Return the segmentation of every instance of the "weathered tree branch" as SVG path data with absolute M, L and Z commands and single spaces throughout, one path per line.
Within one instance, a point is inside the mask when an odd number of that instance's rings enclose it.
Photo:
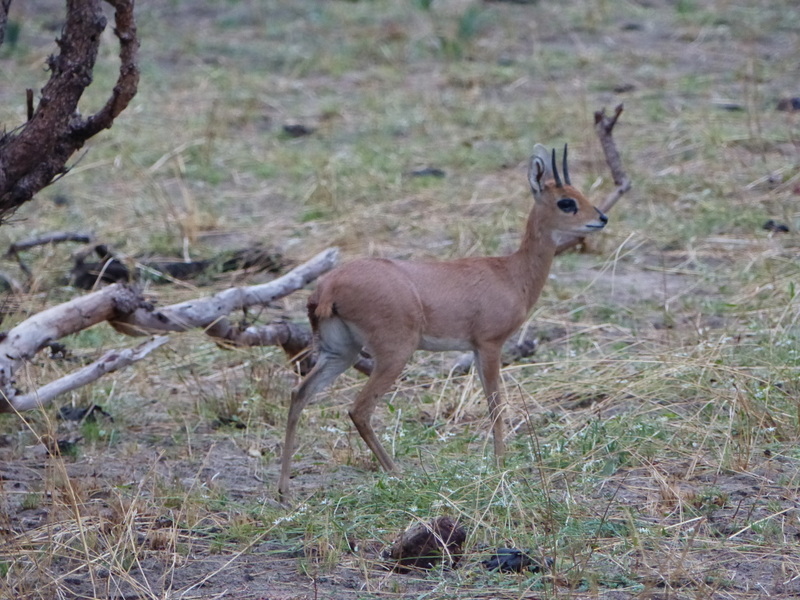
M 155 310 L 142 306 L 115 319 L 111 324 L 119 331 L 128 335 L 145 335 L 175 331 L 185 331 L 195 328 L 202 328 L 210 335 L 218 339 L 235 342 L 234 328 L 230 327 L 225 318 L 231 312 L 252 306 L 262 306 L 301 288 L 335 266 L 338 259 L 338 249 L 332 248 L 319 254 L 307 262 L 297 267 L 285 275 L 267 283 L 255 286 L 230 288 L 210 297 L 187 301 Z
M 58 396 L 93 382 L 106 374 L 126 367 L 144 358 L 151 352 L 169 341 L 169 336 L 158 336 L 133 348 L 109 351 L 96 361 L 80 369 L 47 384 L 32 392 L 15 396 L 13 402 L 13 410 L 21 412 L 44 406 Z
M 607 116 L 604 108 L 594 113 L 595 131 L 599 140 L 606 160 L 617 188 L 598 204 L 598 208 L 603 212 L 609 211 L 616 203 L 631 187 L 631 182 L 623 168 L 621 159 L 613 137 L 613 129 L 623 110 L 623 104 L 618 104 L 612 117 Z M 559 254 L 583 243 L 584 237 L 576 237 L 560 244 L 556 253 Z
M 5 254 L 6 258 L 15 256 L 18 252 L 42 245 L 62 243 L 63 242 L 70 242 L 89 243 L 92 239 L 91 234 L 78 232 L 66 232 L 59 231 L 12 243 Z
M 139 46 L 133 14 L 133 0 L 104 0 L 115 8 L 115 32 L 120 44 L 120 64 L 117 82 L 106 104 L 97 113 L 86 118 L 79 116 L 78 103 L 84 91 L 92 83 L 92 74 L 106 20 L 99 0 L 67 0 L 67 15 L 61 38 L 57 40 L 60 51 L 58 55 L 51 55 L 47 61 L 52 74 L 41 92 L 41 98 L 31 118 L 12 133 L 0 136 L 0 220 L 12 213 L 60 175 L 67 172 L 66 162 L 90 138 L 102 130 L 111 127 L 115 118 L 125 109 L 137 90 L 139 74 L 136 58 Z M 2 0 L 0 11 L 0 36 L 4 32 L 10 0 Z
M 261 306 L 296 291 L 335 266 L 339 250 L 331 247 L 284 275 L 268 283 L 247 287 L 230 288 L 213 296 L 176 304 L 157 310 L 147 304 L 136 289 L 122 284 L 115 284 L 38 313 L 15 327 L 0 340 L 0 412 L 25 410 L 45 404 L 59 393 L 77 387 L 74 382 L 91 382 L 106 372 L 127 365 L 145 355 L 135 353 L 129 358 L 107 355 L 92 366 L 51 383 L 34 392 L 22 393 L 16 389 L 16 374 L 22 364 L 55 340 L 105 321 L 124 334 L 135 336 L 184 331 L 198 327 L 219 341 L 232 345 L 281 345 L 290 357 L 304 358 L 304 350 L 310 346 L 311 336 L 309 329 L 288 323 L 278 323 L 257 328 L 234 327 L 226 317 L 233 311 L 253 306 Z M 149 352 L 156 347 L 144 346 Z

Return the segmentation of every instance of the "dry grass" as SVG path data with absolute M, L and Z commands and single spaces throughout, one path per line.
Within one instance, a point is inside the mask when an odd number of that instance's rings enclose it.
M 143 76 L 139 94 L 112 130 L 100 135 L 69 176 L 47 190 L 0 230 L 0 246 L 38 231 L 88 228 L 123 253 L 209 256 L 219 249 L 264 240 L 297 262 L 334 243 L 348 256 L 449 257 L 509 251 L 530 205 L 523 166 L 534 143 L 570 144 L 573 178 L 597 196 L 612 188 L 591 128 L 592 111 L 624 101 L 626 109 L 616 135 L 635 188 L 611 213 L 612 223 L 586 254 L 561 256 L 529 326 L 542 340 L 533 360 L 504 369 L 510 412 L 510 460 L 504 471 L 492 467 L 484 401 L 474 375 L 448 375 L 452 357 L 420 353 L 378 416 L 387 444 L 405 470 L 401 479 L 380 473 L 345 416 L 360 377 L 350 373 L 304 416 L 296 465 L 297 506 L 282 508 L 273 499 L 288 390 L 295 379 L 279 353 L 269 349 L 223 351 L 196 333 L 177 338 L 160 355 L 65 398 L 62 403 L 101 404 L 114 417 L 74 425 L 56 419 L 56 408 L 0 420 L 0 596 L 20 598 L 447 598 L 632 597 L 713 598 L 790 597 L 800 594 L 798 490 L 800 486 L 797 267 L 800 186 L 798 113 L 775 110 L 779 99 L 797 94 L 798 15 L 791 1 L 604 2 L 528 3 L 444 2 L 154 2 L 139 8 Z M 399 576 L 380 569 L 380 552 L 405 525 L 441 514 L 457 516 L 470 532 L 462 568 Z M 0 51 L 0 121 L 9 129 L 22 119 L 24 87 L 42 87 L 41 65 L 57 29 L 36 2 L 14 7 L 21 37 Z M 31 294 L 13 299 L 4 326 L 78 293 L 63 283 L 69 262 L 65 248 L 42 248 L 25 254 L 37 277 Z M 554 562 L 546 572 L 512 576 L 486 572 L 479 564 L 489 547 L 522 547 Z M 127 341 L 103 326 L 67 340 L 72 356 L 85 361 Z M 148 292 L 161 304 L 191 298 L 231 283 L 222 279 L 205 289 L 153 285 Z M 25 387 L 74 368 L 74 363 L 40 358 L 20 378 Z M 303 319 L 303 293 L 254 317 Z M 99 89 L 113 79 L 113 50 L 107 50 L 95 75 Z M 311 136 L 291 139 L 281 129 L 292 122 L 316 128 Z M 430 166 L 445 170 L 443 179 L 410 177 L 410 170 Z M 772 234 L 760 228 L 769 218 L 790 226 L 790 234 Z M 50 457 L 52 439 L 76 442 Z

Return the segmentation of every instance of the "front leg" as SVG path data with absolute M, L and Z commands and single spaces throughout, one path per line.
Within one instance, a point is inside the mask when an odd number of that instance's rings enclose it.
M 498 466 L 502 466 L 505 452 L 503 410 L 502 399 L 499 392 L 501 357 L 501 344 L 485 344 L 475 349 L 475 363 L 482 386 L 486 397 L 489 409 L 489 414 L 492 424 L 495 459 L 496 459 Z

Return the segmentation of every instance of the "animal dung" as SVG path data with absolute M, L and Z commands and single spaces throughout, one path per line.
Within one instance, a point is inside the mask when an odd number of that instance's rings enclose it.
M 390 569 L 399 573 L 406 573 L 414 569 L 430 569 L 443 560 L 455 569 L 463 553 L 462 547 L 466 539 L 466 530 L 456 521 L 446 516 L 440 516 L 428 522 L 419 522 L 411 526 L 402 533 L 384 555 L 385 560 L 394 562 Z

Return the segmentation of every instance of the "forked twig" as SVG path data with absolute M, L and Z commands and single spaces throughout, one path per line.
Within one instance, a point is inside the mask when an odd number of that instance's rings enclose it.
M 607 116 L 605 108 L 594 113 L 595 131 L 598 138 L 614 182 L 617 188 L 596 206 L 603 212 L 608 212 L 631 187 L 631 181 L 622 166 L 622 161 L 613 136 L 613 130 L 624 108 L 622 103 L 616 106 L 613 116 Z M 584 237 L 575 237 L 564 242 L 558 247 L 556 255 L 584 243 Z
M 605 109 L 595 112 L 595 128 L 608 165 L 611 171 L 614 182 L 618 187 L 606 197 L 599 207 L 604 212 L 610 210 L 624 193 L 631 189 L 631 181 L 623 169 L 621 158 L 613 138 L 613 129 L 624 108 L 622 103 L 616 107 L 613 117 L 606 116 Z

